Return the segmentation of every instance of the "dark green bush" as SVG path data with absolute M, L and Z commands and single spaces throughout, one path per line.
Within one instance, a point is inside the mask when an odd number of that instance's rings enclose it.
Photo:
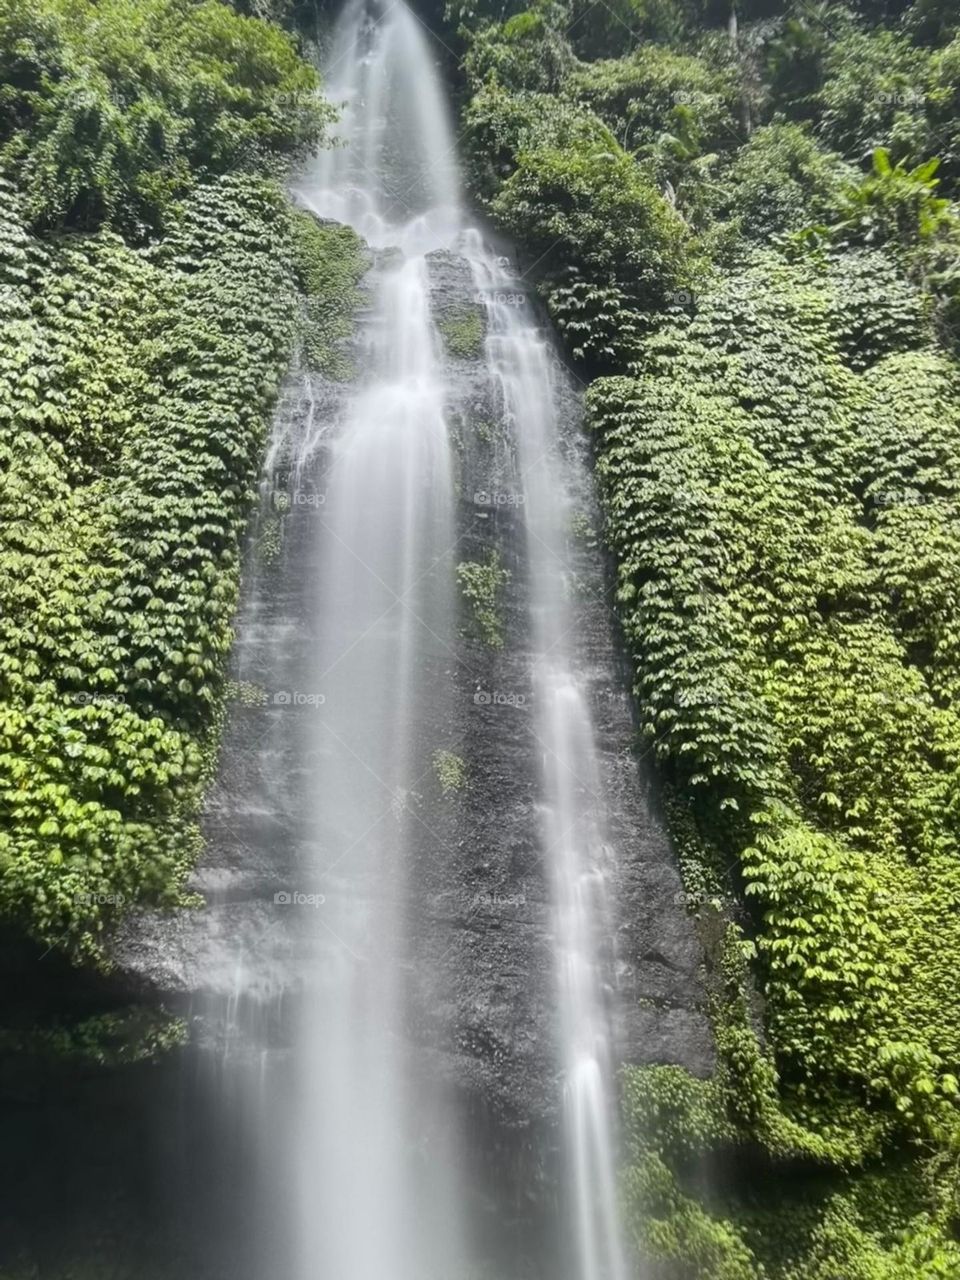
M 794 123 L 781 122 L 760 127 L 736 153 L 721 176 L 713 196 L 714 211 L 718 217 L 734 218 L 741 234 L 751 239 L 762 240 L 829 220 L 838 207 L 844 183 L 852 178 L 849 169 L 837 156 L 822 150 L 807 127 Z
M 517 171 L 508 178 L 490 205 L 506 230 L 523 242 L 544 273 L 557 277 L 571 272 L 601 279 L 619 288 L 640 307 L 661 307 L 668 293 L 691 285 L 696 261 L 691 236 L 679 218 L 639 170 L 634 161 L 615 145 L 595 144 L 567 150 L 540 146 L 519 155 Z
M 37 226 L 91 229 L 107 223 L 138 239 L 163 227 L 175 213 L 175 202 L 187 192 L 198 171 L 214 175 L 243 167 L 252 169 L 272 155 L 295 154 L 315 143 L 331 113 L 317 95 L 317 74 L 299 58 L 289 37 L 263 21 L 242 17 L 217 0 L 0 0 L 0 79 L 4 80 L 0 164 L 25 191 L 27 215 Z

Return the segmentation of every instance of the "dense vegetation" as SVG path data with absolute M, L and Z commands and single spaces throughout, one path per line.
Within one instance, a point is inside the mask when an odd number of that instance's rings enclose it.
M 334 363 L 338 302 L 348 306 L 354 246 L 291 209 L 278 180 L 286 160 L 318 142 L 330 111 L 317 96 L 317 77 L 281 30 L 210 0 L 0 0 L 0 265 L 5 318 L 0 345 L 0 696 L 0 912 L 45 945 L 97 956 L 104 923 L 139 900 L 174 901 L 199 840 L 192 820 L 216 737 L 238 575 L 238 552 L 274 395 L 300 332 L 314 364 Z M 310 296 L 326 300 L 322 325 Z
M 960 522 L 960 15 L 943 0 L 847 4 L 759 0 L 451 1 L 446 18 L 462 42 L 468 175 L 477 199 L 520 245 L 585 383 L 624 632 L 633 658 L 644 736 L 660 761 L 688 897 L 707 946 L 719 1066 L 705 1082 L 672 1067 L 627 1071 L 623 1087 L 631 1151 L 623 1188 L 635 1245 L 655 1280 L 943 1280 L 960 1275 L 960 1007 L 955 972 L 960 962 Z M 242 534 L 274 394 L 296 344 L 319 373 L 346 376 L 341 350 L 363 260 L 355 236 L 291 210 L 281 187 L 285 165 L 319 140 L 330 113 L 292 39 L 257 14 L 292 15 L 294 0 L 0 0 L 0 570 L 0 914 L 40 943 L 92 958 L 113 915 L 138 901 L 174 902 L 198 841 L 194 817 L 217 737 Z M 498 596 L 507 572 L 495 561 L 461 563 L 457 580 L 482 640 L 501 644 Z M 67 1057 L 123 1059 L 131 1014 L 85 1022 L 55 1047 Z M 478 316 L 464 312 L 443 330 L 450 355 L 470 358 L 484 336 Z M 444 792 L 463 786 L 463 761 L 439 752 L 433 763 Z M 163 1026 L 139 1035 L 149 1048 L 179 1034 Z
M 544 0 L 528 9 L 451 5 L 465 48 L 467 154 L 474 191 L 496 220 L 522 244 L 547 304 L 586 382 L 609 542 L 618 563 L 618 607 L 634 663 L 645 738 L 661 764 L 688 896 L 708 946 L 720 1063 L 708 1082 L 667 1067 L 627 1073 L 624 1086 L 632 1155 L 624 1189 L 636 1245 L 656 1276 L 711 1280 L 909 1280 L 960 1275 L 959 1003 L 960 615 L 959 209 L 960 19 L 951 6 L 626 0 L 598 7 Z M 718 1173 L 707 1192 L 696 1173 L 706 1160 Z

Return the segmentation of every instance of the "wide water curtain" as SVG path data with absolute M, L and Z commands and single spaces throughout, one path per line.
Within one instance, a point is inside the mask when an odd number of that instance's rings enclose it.
M 459 661 L 457 548 L 467 519 L 458 485 L 450 407 L 459 393 L 449 357 L 465 360 L 472 324 L 480 333 L 471 374 L 504 433 L 520 519 L 515 555 L 525 566 L 523 679 L 533 691 L 530 748 L 540 765 L 533 786 L 538 823 L 530 828 L 549 902 L 554 1019 L 548 1028 L 562 1147 L 559 1195 L 566 1208 L 554 1218 L 551 1252 L 572 1280 L 622 1280 L 624 1273 L 616 1210 L 610 1017 L 598 942 L 607 935 L 606 872 L 613 858 L 587 695 L 575 657 L 566 542 L 572 507 L 556 421 L 553 354 L 530 316 L 501 301 L 511 284 L 500 259 L 478 232 L 465 229 L 453 134 L 429 36 L 404 3 L 380 6 L 351 0 L 337 24 L 326 80 L 329 97 L 344 104 L 337 147 L 322 152 L 297 189 L 300 200 L 317 215 L 349 223 L 376 250 L 362 342 L 362 370 L 332 431 L 319 434 L 313 462 L 325 497 L 318 525 L 316 683 L 325 696 L 311 746 L 317 765 L 311 811 L 316 845 L 301 867 L 304 877 L 323 881 L 325 902 L 309 947 L 308 993 L 298 1034 L 295 1100 L 292 1113 L 298 1280 L 418 1280 L 470 1274 L 481 1233 L 469 1194 L 464 1115 L 436 1062 L 458 1030 L 425 1010 L 425 990 L 440 1009 L 453 1007 L 447 943 L 426 947 L 422 909 L 440 815 L 422 799 L 432 767 L 451 789 L 462 763 L 454 753 L 435 751 L 453 714 L 451 670 Z M 455 838 L 481 860 L 485 852 L 463 813 Z M 475 581 L 495 585 L 512 574 L 480 563 Z M 434 313 L 438 275 L 453 272 L 443 295 L 444 318 Z

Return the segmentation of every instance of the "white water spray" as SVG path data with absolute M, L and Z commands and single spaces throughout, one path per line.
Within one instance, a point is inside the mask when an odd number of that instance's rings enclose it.
M 373 247 L 398 246 L 399 257 L 378 270 L 365 377 L 332 441 L 319 437 L 330 459 L 322 517 L 317 684 L 327 700 L 317 729 L 316 858 L 302 873 L 321 884 L 325 898 L 298 1054 L 300 1066 L 290 1130 L 297 1160 L 296 1280 L 423 1280 L 467 1273 L 453 1124 L 441 1096 L 423 1096 L 405 1033 L 407 862 L 418 818 L 411 804 L 425 763 L 417 726 L 427 704 L 437 710 L 436 670 L 453 643 L 454 474 L 443 411 L 447 390 L 430 315 L 427 252 L 452 248 L 470 259 L 477 287 L 488 297 L 487 365 L 506 421 L 513 424 L 522 483 L 534 656 L 535 731 L 541 758 L 542 847 L 552 891 L 568 1195 L 575 1231 L 575 1280 L 626 1280 L 616 1208 L 609 1021 L 598 954 L 608 929 L 604 800 L 590 715 L 570 641 L 575 622 L 566 550 L 572 507 L 560 450 L 552 354 L 529 316 L 505 299 L 513 283 L 478 232 L 462 230 L 454 143 L 440 85 L 420 24 L 401 1 L 377 10 L 351 0 L 337 25 L 326 81 L 329 98 L 344 105 L 338 146 L 321 154 L 297 194 L 316 214 L 351 224 Z M 427 1140 L 429 1159 L 416 1157 Z
M 321 154 L 297 194 L 318 215 L 350 223 L 372 246 L 399 246 L 402 253 L 384 255 L 371 274 L 373 296 L 362 375 L 338 429 L 319 439 L 327 465 L 319 524 L 317 688 L 325 700 L 316 725 L 315 857 L 303 868 L 304 888 L 319 887 L 325 900 L 314 916 L 318 939 L 299 1037 L 297 1082 L 288 1140 L 296 1154 L 295 1280 L 439 1280 L 466 1272 L 454 1124 L 441 1086 L 418 1071 L 409 1034 L 411 965 L 409 861 L 426 828 L 417 800 L 431 769 L 431 733 L 443 719 L 444 672 L 453 652 L 453 477 L 437 336 L 431 323 L 425 251 L 450 233 L 457 219 L 453 138 L 424 35 L 402 3 L 372 14 L 354 0 L 339 21 L 327 79 L 328 96 L 344 105 L 339 145 Z
M 515 303 L 523 294 L 474 232 L 466 238 L 479 295 L 486 300 L 488 319 L 487 358 L 507 418 L 516 424 L 516 441 L 523 492 L 533 626 L 536 734 L 543 761 L 543 842 L 552 880 L 568 1171 L 579 1261 L 578 1280 L 626 1280 L 618 1220 L 612 1126 L 610 1033 L 599 954 L 610 926 L 606 884 L 614 856 L 606 841 L 606 814 L 594 735 L 582 680 L 578 677 L 572 655 L 576 618 L 574 595 L 577 588 L 568 553 L 574 512 L 557 425 L 557 397 L 553 379 L 555 360 L 528 313 Z

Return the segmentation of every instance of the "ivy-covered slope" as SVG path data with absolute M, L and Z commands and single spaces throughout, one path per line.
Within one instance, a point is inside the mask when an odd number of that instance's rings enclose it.
M 0 915 L 43 944 L 80 956 L 99 956 L 103 929 L 118 912 L 140 901 L 172 902 L 199 844 L 193 819 L 216 737 L 238 573 L 238 552 L 275 393 L 301 333 L 314 359 L 335 362 L 336 304 L 349 301 L 342 277 L 357 251 L 291 208 L 278 180 L 285 158 L 316 142 L 330 110 L 318 104 L 316 76 L 281 30 L 208 0 L 153 0 L 143 5 L 121 0 L 0 0 L 0 62 L 6 79 L 0 98 L 0 280 L 4 304 L 0 360 Z
M 643 743 L 659 759 L 687 891 L 710 955 L 720 1067 L 714 1080 L 696 1081 L 671 1067 L 624 1074 L 630 1153 L 623 1189 L 636 1250 L 657 1280 L 899 1280 L 960 1275 L 960 1017 L 954 975 L 960 961 L 960 719 L 957 700 L 960 623 L 960 370 L 956 358 L 960 223 L 956 205 L 957 17 L 949 5 L 839 5 L 618 1 L 601 9 L 545 0 L 523 12 L 450 6 L 463 41 L 469 168 L 476 196 L 526 251 L 531 271 L 585 381 L 608 537 L 618 568 L 617 604 L 634 664 Z

